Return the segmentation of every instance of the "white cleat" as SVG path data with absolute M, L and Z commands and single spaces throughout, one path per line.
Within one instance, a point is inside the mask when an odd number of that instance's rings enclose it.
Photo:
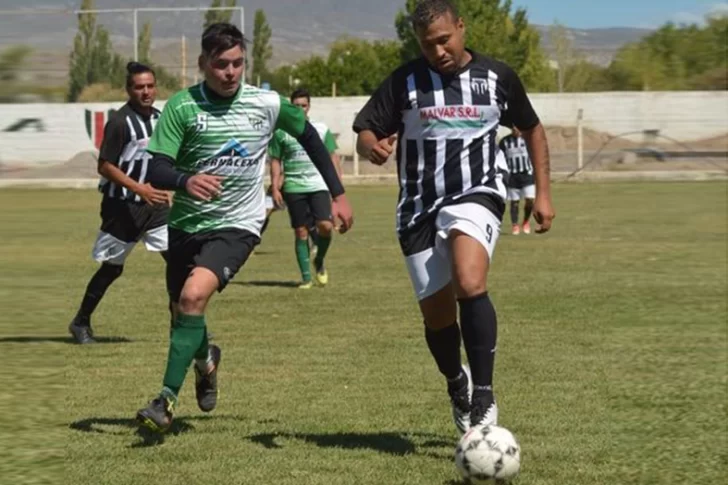
M 468 366 L 464 365 L 461 367 L 467 377 L 468 383 L 467 388 L 453 391 L 448 390 L 451 402 L 453 421 L 458 431 L 462 436 L 470 427 L 470 417 L 471 411 L 470 404 L 473 388 L 472 377 Z

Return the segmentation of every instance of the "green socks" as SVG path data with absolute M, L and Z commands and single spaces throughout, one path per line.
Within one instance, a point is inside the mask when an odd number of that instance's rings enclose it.
M 323 265 L 324 259 L 328 250 L 332 240 L 331 236 L 325 237 L 319 235 L 317 245 L 317 252 L 315 260 L 315 265 L 317 269 Z
M 194 358 L 206 358 L 208 351 L 208 342 L 204 315 L 187 315 L 180 313 L 175 320 L 172 330 L 166 371 L 164 377 L 163 386 L 177 396 L 182 386 L 189 366 Z
M 306 282 L 311 281 L 310 262 L 310 256 L 308 242 L 306 239 L 300 239 L 296 237 L 295 240 L 295 251 L 297 260 L 303 281 Z

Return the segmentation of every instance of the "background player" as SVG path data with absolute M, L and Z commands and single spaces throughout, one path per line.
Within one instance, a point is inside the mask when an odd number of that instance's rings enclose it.
M 302 279 L 299 288 L 308 289 L 312 287 L 310 267 L 309 237 L 310 218 L 313 220 L 318 233 L 314 240 L 317 251 L 314 261 L 317 282 L 322 285 L 327 285 L 328 275 L 323 263 L 332 239 L 333 224 L 331 214 L 331 196 L 322 177 L 306 153 L 296 139 L 279 129 L 274 136 L 268 149 L 271 160 L 271 187 L 274 204 L 281 205 L 285 202 L 295 234 L 295 252 Z M 311 122 L 326 146 L 337 169 L 337 173 L 341 176 L 340 162 L 336 152 L 337 147 L 333 136 L 327 126 L 320 122 Z M 310 109 L 310 95 L 305 89 L 297 89 L 291 96 L 291 103 L 301 108 L 307 116 Z
M 265 218 L 264 179 L 266 150 L 275 130 L 280 128 L 298 139 L 322 174 L 334 198 L 333 213 L 342 220 L 342 229 L 347 230 L 354 221 L 341 183 L 325 147 L 302 111 L 275 93 L 240 83 L 244 73 L 245 45 L 243 35 L 233 24 L 219 23 L 209 26 L 203 33 L 199 67 L 204 73 L 205 82 L 176 93 L 166 104 L 149 149 L 155 155 L 150 167 L 150 180 L 157 187 L 176 190 L 169 221 L 169 256 L 167 266 L 167 288 L 175 315 L 162 389 L 158 397 L 137 413 L 137 421 L 153 430 L 164 431 L 169 428 L 188 367 L 195 359 L 196 395 L 199 408 L 207 413 L 217 405 L 217 375 L 221 354 L 219 348 L 209 346 L 205 313 L 209 301 L 215 291 L 222 291 L 242 266 L 260 239 L 260 231 Z
M 397 225 L 399 240 L 424 320 L 427 345 L 446 380 L 456 426 L 461 433 L 471 425 L 497 423 L 498 410 L 492 388 L 497 326 L 495 310 L 488 295 L 487 276 L 498 235 L 505 204 L 506 190 L 502 179 L 507 169 L 504 157 L 495 144 L 498 125 L 519 126 L 535 159 L 537 192 L 534 213 L 544 232 L 549 229 L 554 216 L 550 193 L 548 149 L 544 131 L 515 72 L 503 63 L 464 48 L 465 24 L 449 0 L 421 0 L 411 18 L 423 56 L 398 68 L 379 87 L 355 120 L 354 129 L 358 134 L 357 151 L 375 164 L 384 164 L 393 150 L 394 134 L 398 136 L 397 164 L 399 169 L 400 198 L 397 208 Z M 458 309 L 464 345 L 472 373 L 473 392 L 470 398 L 468 373 L 461 365 L 461 330 L 457 323 Z
M 526 143 L 519 129 L 514 126 L 511 133 L 503 138 L 499 144 L 499 148 L 505 155 L 509 171 L 509 175 L 507 184 L 513 235 L 518 235 L 521 230 L 519 223 L 519 203 L 521 199 L 525 199 L 524 215 L 522 223 L 522 230 L 526 234 L 530 234 L 531 230 L 529 221 L 532 213 L 536 190 L 534 183 L 533 167 Z
M 100 188 L 103 194 L 101 205 L 101 227 L 91 255 L 101 265 L 89 282 L 77 313 L 69 326 L 69 331 L 78 344 L 94 343 L 91 316 L 110 285 L 122 274 L 126 259 L 138 241 L 142 240 L 148 250 L 164 253 L 167 249 L 167 220 L 169 199 L 168 193 L 154 188 L 145 180 L 150 157 L 146 147 L 160 113 L 153 106 L 156 95 L 156 76 L 150 67 L 132 61 L 127 66 L 126 90 L 129 98 L 127 103 L 111 115 L 104 129 L 104 136 L 99 155 L 98 172 L 102 177 Z

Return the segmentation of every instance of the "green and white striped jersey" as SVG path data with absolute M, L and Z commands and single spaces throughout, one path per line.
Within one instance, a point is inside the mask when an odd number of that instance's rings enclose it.
M 284 178 L 283 192 L 290 193 L 309 193 L 328 190 L 323 178 L 303 148 L 294 137 L 282 130 L 277 130 L 274 135 L 269 146 L 269 158 L 281 160 Z M 324 123 L 311 121 L 312 125 L 316 130 L 330 154 L 334 153 L 337 148 L 333 135 Z
M 243 229 L 259 235 L 265 216 L 264 190 L 263 185 L 267 147 L 275 131 L 279 129 L 294 137 L 300 136 L 304 131 L 306 120 L 304 112 L 274 92 L 262 90 L 250 85 L 242 85 L 237 95 L 232 98 L 220 98 L 202 83 L 175 94 L 166 104 L 149 144 L 148 151 L 165 155 L 175 160 L 175 169 L 190 175 L 204 173 L 223 177 L 221 196 L 210 201 L 198 200 L 181 189 L 176 192 L 169 219 L 169 227 L 192 233 L 231 228 Z

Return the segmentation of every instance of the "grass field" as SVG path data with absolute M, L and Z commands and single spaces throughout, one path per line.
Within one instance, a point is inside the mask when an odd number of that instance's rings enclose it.
M 355 230 L 333 242 L 329 263 L 332 285 L 304 292 L 289 285 L 298 277 L 286 214 L 277 214 L 263 242 L 233 284 L 212 302 L 208 321 L 224 354 L 220 373 L 222 401 L 210 417 L 198 412 L 189 374 L 175 431 L 161 443 L 149 444 L 137 435 L 132 417 L 159 390 L 167 351 L 168 326 L 161 257 L 138 250 L 93 317 L 97 335 L 110 339 L 90 348 L 69 345 L 65 331 L 95 265 L 88 256 L 98 225 L 98 195 L 90 191 L 0 190 L 0 300 L 1 306 L 0 483 L 129 484 L 460 484 L 452 459 L 456 438 L 442 381 L 424 343 L 422 326 L 393 230 L 394 187 L 354 187 L 349 190 L 356 213 Z M 496 382 L 502 424 L 518 435 L 524 453 L 519 485 L 664 484 L 718 484 L 728 479 L 727 412 L 728 393 L 727 292 L 727 195 L 725 183 L 556 185 L 554 198 L 558 215 L 552 233 L 545 236 L 501 236 L 489 285 L 500 318 Z

